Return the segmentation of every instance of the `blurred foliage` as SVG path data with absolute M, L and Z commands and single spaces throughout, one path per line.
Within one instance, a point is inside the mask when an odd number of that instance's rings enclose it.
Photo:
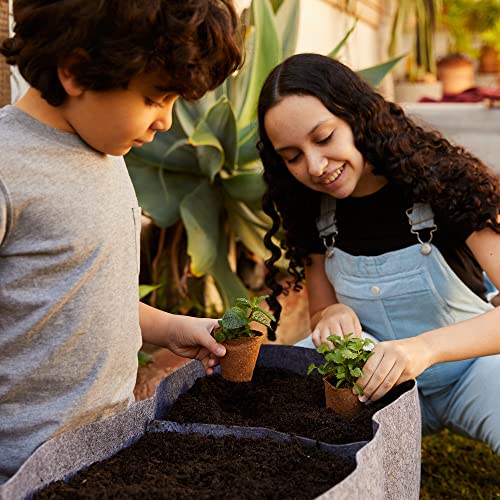
M 146 253 L 145 266 L 148 271 L 144 282 L 162 284 L 161 288 L 152 292 L 150 302 L 166 311 L 184 301 L 191 301 L 191 306 L 219 310 L 225 309 L 238 297 L 249 297 L 249 291 L 238 275 L 237 243 L 261 260 L 268 256 L 262 240 L 270 222 L 260 206 L 265 187 L 262 176 L 262 168 L 256 147 L 258 136 L 256 117 L 259 93 L 265 78 L 276 65 L 295 52 L 298 33 L 300 10 L 300 0 L 253 0 L 249 8 L 242 12 L 241 17 L 245 28 L 245 64 L 214 91 L 207 94 L 199 101 L 191 103 L 180 100 L 175 105 L 172 129 L 166 133 L 157 133 L 154 142 L 133 149 L 125 158 L 140 204 L 154 222 L 154 238 L 143 244 Z M 360 71 L 361 76 L 375 87 L 397 62 L 397 59 Z M 330 54 L 335 56 L 351 34 L 351 29 Z M 193 313 L 186 305 L 181 312 Z

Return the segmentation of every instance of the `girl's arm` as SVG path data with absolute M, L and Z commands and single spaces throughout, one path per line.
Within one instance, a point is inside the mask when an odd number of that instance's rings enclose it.
M 350 307 L 338 303 L 334 289 L 327 277 L 325 270 L 325 255 L 313 254 L 310 257 L 312 262 L 310 266 L 305 266 L 305 273 L 308 297 L 311 326 L 313 331 L 312 336 L 313 343 L 317 346 L 325 342 L 328 335 L 334 335 L 343 336 L 348 334 L 361 335 L 361 325 L 355 313 Z
M 455 361 L 482 356 L 500 354 L 500 306 L 492 310 L 465 321 L 427 332 L 412 338 L 380 343 L 376 345 L 364 368 L 365 376 L 357 381 L 364 394 L 363 399 L 377 400 L 395 385 L 416 377 L 431 365 L 442 362 Z M 466 242 L 481 266 L 496 287 L 500 289 L 500 235 L 488 228 L 471 234 Z

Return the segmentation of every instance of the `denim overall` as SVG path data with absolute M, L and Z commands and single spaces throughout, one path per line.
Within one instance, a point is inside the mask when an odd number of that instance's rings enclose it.
M 337 228 L 335 220 L 336 200 L 329 196 L 323 196 L 317 227 L 326 247 L 325 271 L 334 288 L 339 302 L 347 305 L 355 311 L 365 332 L 376 341 L 386 341 L 411 337 L 421 333 L 474 317 L 493 308 L 474 293 L 456 276 L 436 247 L 431 244 L 432 233 L 437 230 L 431 206 L 417 203 L 407 211 L 411 232 L 415 234 L 417 243 L 410 247 L 376 256 L 354 256 L 334 247 Z M 423 421 L 423 433 L 433 432 L 444 426 L 487 443 L 500 455 L 500 355 L 432 365 L 417 378 Z M 310 336 L 296 345 L 315 348 Z M 419 233 L 423 229 L 428 229 L 429 239 L 424 243 Z M 480 336 L 481 332 L 471 334 Z

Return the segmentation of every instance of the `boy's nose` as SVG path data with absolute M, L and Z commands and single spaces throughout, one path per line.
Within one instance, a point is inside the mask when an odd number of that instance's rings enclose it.
M 150 128 L 156 131 L 166 131 L 170 129 L 172 125 L 172 119 L 173 104 L 172 106 L 168 106 L 161 110 L 156 119 L 153 123 Z

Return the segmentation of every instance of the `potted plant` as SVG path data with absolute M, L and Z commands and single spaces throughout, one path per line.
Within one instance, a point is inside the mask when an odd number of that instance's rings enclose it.
M 219 322 L 219 326 L 213 332 L 215 339 L 226 347 L 226 354 L 220 361 L 222 378 L 236 382 L 247 382 L 251 380 L 260 348 L 263 338 L 263 333 L 250 328 L 250 323 L 255 322 L 262 324 L 267 328 L 271 328 L 271 321 L 275 321 L 274 316 L 268 312 L 261 309 L 258 304 L 269 296 L 256 297 L 252 300 L 245 298 L 236 298 L 234 306 L 225 311 Z
M 397 5 L 392 27 L 389 51 L 392 55 L 401 50 L 401 45 L 407 38 L 411 39 L 411 48 L 407 58 L 404 78 L 395 83 L 395 101 L 400 102 L 417 102 L 423 97 L 430 97 L 438 100 L 442 99 L 442 84 L 437 79 L 436 75 L 437 71 L 434 46 L 434 38 L 440 5 L 440 0 L 424 0 L 416 2 L 412 0 L 400 0 Z
M 445 25 L 451 36 L 450 44 L 452 51 L 464 53 L 479 60 L 478 73 L 483 74 L 497 74 L 499 67 L 500 35 L 500 5 L 497 0 L 447 0 L 443 3 L 445 8 L 444 15 Z
M 353 336 L 349 334 L 344 337 L 333 335 L 327 338 L 334 346 L 330 349 L 327 343 L 322 344 L 315 350 L 324 356 L 325 363 L 319 366 L 312 363 L 308 369 L 308 375 L 316 369 L 322 375 L 325 388 L 325 394 L 326 406 L 333 409 L 336 413 L 346 418 L 351 418 L 359 413 L 363 407 L 356 394 L 352 392 L 353 386 L 360 396 L 363 392 L 356 383 L 357 378 L 364 376 L 363 367 L 372 352 L 364 349 L 373 343 L 372 340 Z

